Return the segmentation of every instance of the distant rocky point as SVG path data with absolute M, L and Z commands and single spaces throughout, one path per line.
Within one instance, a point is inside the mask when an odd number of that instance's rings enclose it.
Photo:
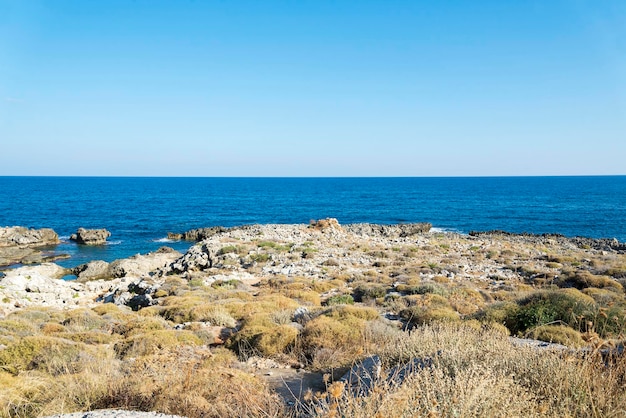
M 108 230 L 104 229 L 91 229 L 79 228 L 76 234 L 72 234 L 69 239 L 78 243 L 78 244 L 89 245 L 102 245 L 106 244 L 106 239 L 112 235 Z
M 470 231 L 469 235 L 473 237 L 505 237 L 522 242 L 537 243 L 549 241 L 553 241 L 563 246 L 573 246 L 582 249 L 593 249 L 603 251 L 622 253 L 626 253 L 626 243 L 620 242 L 616 239 L 602 238 L 598 239 L 583 237 L 567 237 L 560 234 L 546 233 L 542 234 L 524 233 L 515 233 L 499 230 L 492 230 L 490 231 Z
M 341 230 L 363 236 L 392 237 L 396 236 L 402 238 L 429 232 L 433 225 L 429 223 L 415 223 L 387 225 L 366 223 L 350 224 L 341 226 L 336 218 L 326 218 L 328 219 L 312 220 L 309 224 L 309 228 L 316 229 L 321 231 L 328 230 Z M 193 229 L 182 233 L 178 233 L 168 232 L 167 237 L 173 240 L 186 240 L 199 242 L 210 238 L 216 235 L 237 230 L 251 230 L 255 225 L 242 225 L 244 226 L 229 227 L 217 226 Z

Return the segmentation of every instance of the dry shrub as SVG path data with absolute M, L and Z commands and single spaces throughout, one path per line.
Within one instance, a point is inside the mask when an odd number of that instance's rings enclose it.
M 16 374 L 28 370 L 39 370 L 51 375 L 57 375 L 63 373 L 79 371 L 83 365 L 83 359 L 93 354 L 93 349 L 83 344 L 77 343 L 64 339 L 46 336 L 28 336 L 0 351 L 0 370 Z
M 277 396 L 271 392 L 265 383 L 251 375 L 228 367 L 234 360 L 231 353 L 220 350 L 213 356 L 207 349 L 185 347 L 171 350 L 163 350 L 154 355 L 123 362 L 104 356 L 92 359 L 81 373 L 59 375 L 55 377 L 35 372 L 25 372 L 16 377 L 0 371 L 0 416 L 22 418 L 111 408 L 150 411 L 186 416 L 191 418 L 233 416 L 266 417 L 287 416 L 284 408 Z
M 437 321 L 456 321 L 460 320 L 460 315 L 452 309 L 445 307 L 428 307 L 415 306 L 400 310 L 400 316 L 408 322 L 409 326 L 422 325 Z
M 41 325 L 40 330 L 43 334 L 47 335 L 52 334 L 64 332 L 66 331 L 66 328 L 62 325 L 58 323 L 52 322 L 48 322 Z
M 601 288 L 610 288 L 623 293 L 623 288 L 620 283 L 609 276 L 600 276 L 592 274 L 585 270 L 568 275 L 564 275 L 559 281 L 559 286 L 564 287 L 574 287 L 578 289 L 582 289 L 590 287 Z
M 236 321 L 222 305 L 207 304 L 205 305 L 197 306 L 193 311 L 192 317 L 194 321 L 205 322 L 215 326 L 231 327 L 231 328 L 236 326 Z
M 114 349 L 118 357 L 123 359 L 126 358 L 151 355 L 165 349 L 171 349 L 179 346 L 183 346 L 187 345 L 196 346 L 202 345 L 202 340 L 191 331 L 183 330 L 158 330 L 135 334 L 116 343 Z
M 302 347 L 304 354 L 310 361 L 313 368 L 318 369 L 336 368 L 350 364 L 366 351 L 365 331 L 366 321 L 351 315 L 337 318 L 321 315 L 308 322 L 305 326 L 302 337 Z
M 302 304 L 317 306 L 321 306 L 321 300 L 320 295 L 317 291 L 306 290 L 284 289 L 279 292 L 288 298 L 297 300 Z
M 530 338 L 548 342 L 560 344 L 573 347 L 581 347 L 586 344 L 582 337 L 581 333 L 567 326 L 555 325 L 545 325 L 533 329 L 527 332 L 526 336 Z
M 34 306 L 30 307 L 22 308 L 7 315 L 7 319 L 27 321 L 27 322 L 34 326 L 39 326 L 44 323 L 53 321 L 56 322 L 60 322 L 63 317 L 63 313 L 52 308 Z
M 138 334 L 144 333 L 148 331 L 157 331 L 171 328 L 167 321 L 159 317 L 145 317 L 137 315 L 126 321 L 116 323 L 112 328 L 112 333 L 128 337 Z
M 383 298 L 387 294 L 388 286 L 377 283 L 364 282 L 356 284 L 353 292 L 353 297 L 356 302 L 361 302 L 370 299 L 374 299 Z
M 477 330 L 462 324 L 436 324 L 418 328 L 410 333 L 387 333 L 387 341 L 380 353 L 386 371 L 415 359 L 423 359 L 426 366 L 409 374 L 402 384 L 392 384 L 379 381 L 365 396 L 355 397 L 347 390 L 330 384 L 327 396 L 319 397 L 317 403 L 300 405 L 300 414 L 311 416 L 390 417 L 409 416 L 465 417 L 508 416 L 516 417 L 565 416 L 588 417 L 622 416 L 626 403 L 626 394 L 622 388 L 626 359 L 620 359 L 608 369 L 601 357 L 566 355 L 560 351 L 539 350 L 528 346 L 515 348 L 503 334 L 482 328 Z
M 270 391 L 266 383 L 250 374 L 231 368 L 226 368 L 212 360 L 209 352 L 187 347 L 174 350 L 165 350 L 153 356 L 145 357 L 129 364 L 123 378 L 110 384 L 106 395 L 97 406 L 103 408 L 135 409 L 180 415 L 192 418 L 197 417 L 273 417 L 285 415 L 284 407 L 278 397 Z
M 591 287 L 581 290 L 584 294 L 592 297 L 596 303 L 605 306 L 614 304 L 620 302 L 624 302 L 624 295 L 616 292 L 611 288 L 600 289 Z
M 298 329 L 290 324 L 278 324 L 272 320 L 271 314 L 251 316 L 244 320 L 239 331 L 228 341 L 228 346 L 236 350 L 243 359 L 252 355 L 260 355 L 268 357 L 286 353 L 295 345 L 296 339 L 299 333 Z
M 74 331 L 78 332 L 82 331 L 99 330 L 106 330 L 110 328 L 110 321 L 102 317 L 90 309 L 85 309 L 81 308 L 81 309 L 70 310 L 65 313 L 65 318 L 62 323 L 66 327 L 68 331 Z
M 376 319 L 380 317 L 380 313 L 374 308 L 362 306 L 347 304 L 349 305 L 340 305 L 334 306 L 330 309 L 324 312 L 324 315 L 338 319 L 343 319 L 351 317 L 360 319 L 365 320 L 372 320 Z
M 37 329 L 36 325 L 31 323 L 25 319 L 19 318 L 15 318 L 9 319 L 0 320 L 0 334 L 4 336 L 9 336 L 20 337 L 32 335 L 36 333 Z

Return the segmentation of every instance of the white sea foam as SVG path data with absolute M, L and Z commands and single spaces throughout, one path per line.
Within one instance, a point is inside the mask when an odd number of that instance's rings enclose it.
M 153 240 L 153 242 L 166 243 L 178 242 L 178 240 L 174 240 L 169 238 L 159 238 L 161 239 L 157 239 Z
M 110 241 L 106 242 L 106 245 L 118 245 L 122 243 L 124 241 L 120 240 L 116 240 L 118 241 Z
M 439 233 L 447 233 L 464 234 L 463 232 L 457 229 L 453 228 L 452 228 L 451 228 L 431 227 L 430 231 L 429 232 L 434 234 Z
M 64 236 L 59 236 L 59 240 L 64 241 L 65 241 L 69 240 L 70 236 L 66 235 L 62 235 Z

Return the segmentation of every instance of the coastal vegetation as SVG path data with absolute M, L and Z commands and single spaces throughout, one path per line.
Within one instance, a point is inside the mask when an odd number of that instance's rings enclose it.
M 626 360 L 621 354 L 626 326 L 626 255 L 603 242 L 551 236 L 531 236 L 494 233 L 469 236 L 361 225 L 344 227 L 330 219 L 303 226 L 258 226 L 222 231 L 196 245 L 178 260 L 138 278 L 108 278 L 109 286 L 150 290 L 150 303 L 143 306 L 78 299 L 73 310 L 27 303 L 26 292 L 16 308 L 17 293 L 2 293 L 10 300 L 0 321 L 0 416 L 29 417 L 106 408 L 155 411 L 192 417 L 231 416 L 448 416 L 622 416 L 626 410 L 626 394 L 623 390 Z M 373 356 L 381 360 L 381 375 L 355 389 L 340 377 L 352 367 Z M 303 385 L 289 396 L 279 389 L 281 380 L 297 379 L 307 372 L 319 377 L 319 385 Z M 409 373 L 398 371 L 418 362 Z

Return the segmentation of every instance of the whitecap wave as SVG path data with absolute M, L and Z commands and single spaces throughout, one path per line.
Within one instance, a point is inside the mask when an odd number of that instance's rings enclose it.
M 167 238 L 164 238 L 154 239 L 153 242 L 163 243 L 167 243 L 178 242 L 178 240 L 171 239 L 166 237 Z
M 105 244 L 108 245 L 118 245 L 122 243 L 124 241 L 120 240 L 115 240 L 117 241 L 109 241 Z
M 434 234 L 439 233 L 447 233 L 464 234 L 461 230 L 453 228 L 433 227 L 431 227 L 430 232 Z
M 68 235 L 63 235 L 65 236 L 61 236 L 57 237 L 60 239 L 58 240 L 65 241 L 69 240 L 70 236 Z

